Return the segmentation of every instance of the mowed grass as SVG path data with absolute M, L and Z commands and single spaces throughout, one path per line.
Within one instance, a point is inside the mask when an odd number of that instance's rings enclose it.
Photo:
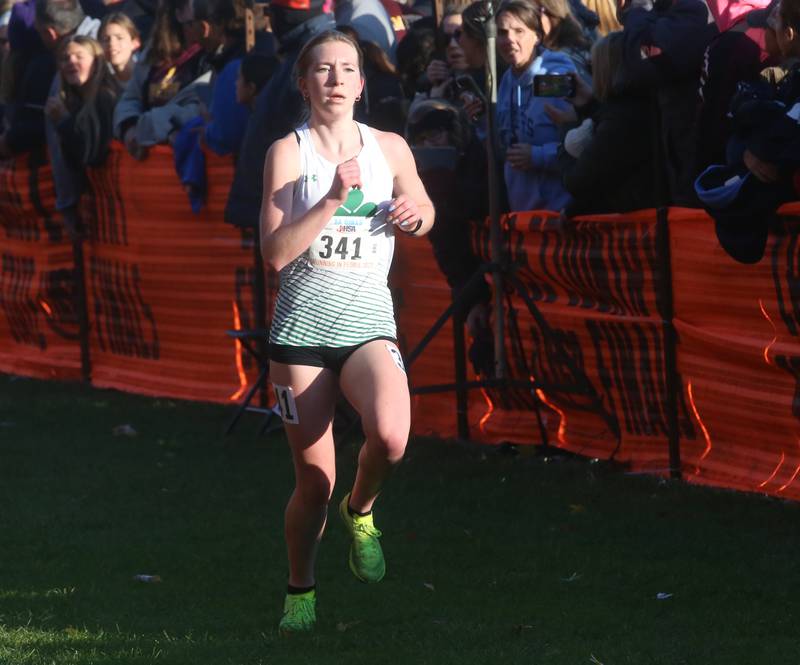
M 280 638 L 275 631 L 287 579 L 281 517 L 294 480 L 283 434 L 256 438 L 257 416 L 247 416 L 225 446 L 221 433 L 231 410 L 217 406 L 139 397 L 80 386 L 0 376 L 0 664 L 98 664 L 237 665 L 314 663 L 505 664 L 800 664 L 800 565 L 800 505 L 625 474 L 621 468 L 574 458 L 546 459 L 529 448 L 515 456 L 491 448 L 430 440 L 414 440 L 375 512 L 389 563 L 386 579 L 377 586 L 362 585 L 351 576 L 346 563 L 348 545 L 334 512 L 318 560 L 318 630 L 309 637 Z M 346 492 L 353 476 L 358 441 L 341 444 L 336 502 Z M 113 434 L 119 425 L 130 425 L 137 435 Z M 135 581 L 139 574 L 159 575 L 162 582 Z

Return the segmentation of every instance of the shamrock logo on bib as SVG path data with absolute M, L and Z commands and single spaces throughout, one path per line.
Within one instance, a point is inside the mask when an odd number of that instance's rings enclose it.
M 385 233 L 376 234 L 373 224 L 377 221 L 379 206 L 371 202 L 364 202 L 364 193 L 359 189 L 352 189 L 344 202 L 337 209 L 334 215 L 310 247 L 307 255 L 310 263 L 315 267 L 330 270 L 365 271 L 373 270 L 384 264 L 388 265 L 391 258 L 391 248 L 386 244 Z
M 335 216 L 352 216 L 371 217 L 375 215 L 378 209 L 377 205 L 373 203 L 363 203 L 364 195 L 360 189 L 351 189 L 346 200 L 335 212 Z

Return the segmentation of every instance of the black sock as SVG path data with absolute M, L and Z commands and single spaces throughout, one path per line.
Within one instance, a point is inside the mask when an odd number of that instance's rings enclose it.
M 363 517 L 364 517 L 372 513 L 372 510 L 367 511 L 362 513 L 362 512 L 355 511 L 348 503 L 347 508 L 348 514 L 351 516 L 357 515 Z
M 296 587 L 291 585 L 287 585 L 287 595 L 298 595 L 306 593 L 315 590 L 315 584 L 307 587 Z

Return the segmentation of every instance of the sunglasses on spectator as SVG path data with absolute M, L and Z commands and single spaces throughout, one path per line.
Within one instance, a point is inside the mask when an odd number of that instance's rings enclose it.
M 449 36 L 449 40 L 453 40 L 459 41 L 462 33 L 462 31 L 460 28 L 456 28 Z

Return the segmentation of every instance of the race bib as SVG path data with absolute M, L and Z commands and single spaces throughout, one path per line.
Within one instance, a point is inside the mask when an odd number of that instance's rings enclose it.
M 307 254 L 309 262 L 315 267 L 329 270 L 366 271 L 378 270 L 383 262 L 384 254 L 387 250 L 386 231 L 386 223 L 382 216 L 337 216 L 333 217 L 311 245 Z

